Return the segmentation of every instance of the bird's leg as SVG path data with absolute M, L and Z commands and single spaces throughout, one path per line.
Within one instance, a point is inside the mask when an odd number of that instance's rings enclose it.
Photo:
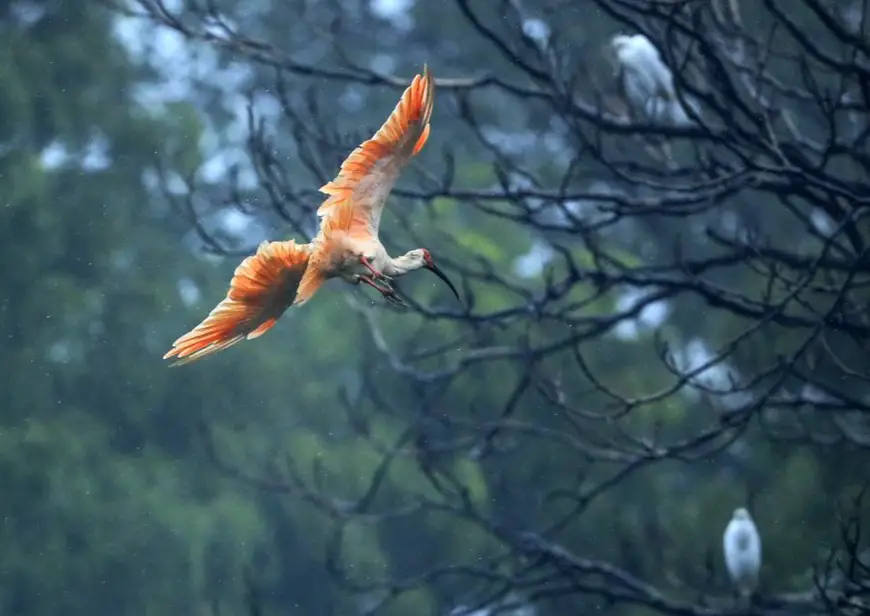
M 359 258 L 360 263 L 370 271 L 372 275 L 371 278 L 375 281 L 381 281 L 387 285 L 391 279 L 391 278 L 374 268 L 373 264 L 370 262 L 368 258 L 363 255 L 360 255 Z
M 391 304 L 397 307 L 402 308 L 407 308 L 408 306 L 395 292 L 394 290 L 390 289 L 388 292 L 383 294 L 383 297 Z
M 401 307 L 407 307 L 407 305 L 401 298 L 396 295 L 395 290 L 388 285 L 380 285 L 374 278 L 369 276 L 359 275 L 358 278 L 358 282 L 363 282 L 371 286 L 381 293 L 386 300 L 392 304 Z
M 357 275 L 357 284 L 361 282 L 367 284 L 371 286 L 383 294 L 392 291 L 388 286 L 379 284 L 372 276 L 362 275 Z

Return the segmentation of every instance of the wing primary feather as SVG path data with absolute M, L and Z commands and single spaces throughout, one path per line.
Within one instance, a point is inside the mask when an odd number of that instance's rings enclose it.
M 398 103 L 388 118 L 374 136 L 357 147 L 342 164 L 337 177 L 321 187 L 320 191 L 329 196 L 317 210 L 317 214 L 323 217 L 336 206 L 354 201 L 358 202 L 367 201 L 370 208 L 381 207 L 400 172 L 410 159 L 421 151 L 428 139 L 430 122 L 434 106 L 434 96 L 435 84 L 427 65 L 421 74 L 416 75 L 403 93 Z
M 178 358 L 170 365 L 180 366 L 230 347 L 243 340 L 257 338 L 273 327 L 279 318 L 295 299 L 299 284 L 307 268 L 310 254 L 310 245 L 297 243 L 290 240 L 281 242 L 262 242 L 255 254 L 245 258 L 235 270 L 226 296 L 201 323 L 175 341 L 172 348 L 164 355 L 163 359 Z

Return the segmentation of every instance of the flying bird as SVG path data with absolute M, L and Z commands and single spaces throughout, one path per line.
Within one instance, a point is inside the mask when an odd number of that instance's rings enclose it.
M 673 75 L 662 59 L 659 51 L 649 39 L 643 34 L 628 35 L 618 34 L 611 39 L 610 46 L 618 65 L 619 76 L 626 98 L 634 108 L 642 110 L 653 121 L 668 119 L 676 124 L 690 124 L 691 120 L 676 94 L 673 81 Z
M 757 585 L 762 558 L 761 549 L 761 539 L 755 524 L 747 509 L 742 507 L 735 510 L 723 534 L 723 547 L 725 563 L 730 577 L 742 598 L 748 599 L 754 591 Z
M 317 211 L 321 224 L 317 234 L 309 244 L 291 241 L 262 241 L 255 254 L 244 259 L 234 272 L 227 295 L 200 324 L 176 340 L 163 359 L 175 357 L 174 366 L 188 363 L 227 348 L 245 339 L 257 338 L 270 329 L 289 307 L 305 304 L 328 279 L 338 278 L 355 285 L 363 283 L 375 288 L 390 302 L 403 305 L 391 284 L 392 278 L 423 268 L 430 270 L 443 280 L 459 300 L 459 295 L 454 285 L 436 265 L 427 249 L 419 248 L 392 259 L 378 238 L 380 220 L 387 199 L 402 170 L 427 142 L 434 102 L 434 79 L 426 66 L 422 73 L 415 76 L 389 117 L 374 135 L 355 149 L 341 165 L 338 175 L 319 190 L 328 196 Z

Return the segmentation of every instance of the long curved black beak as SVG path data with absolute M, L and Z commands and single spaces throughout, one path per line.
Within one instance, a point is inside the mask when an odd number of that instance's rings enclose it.
M 451 290 L 457 299 L 457 300 L 461 302 L 460 296 L 456 288 L 443 271 L 438 268 L 434 263 L 428 263 L 425 267 L 439 277 Z

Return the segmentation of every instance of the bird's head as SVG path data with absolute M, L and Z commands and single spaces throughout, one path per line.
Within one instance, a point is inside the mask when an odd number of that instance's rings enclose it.
M 461 300 L 458 292 L 453 284 L 442 270 L 436 266 L 429 250 L 423 248 L 419 248 L 408 252 L 401 258 L 405 263 L 403 264 L 408 272 L 417 269 L 427 269 L 437 275 L 451 290 L 458 300 Z
M 640 33 L 632 35 L 619 34 L 612 37 L 609 45 L 618 62 L 622 64 L 636 64 L 639 62 L 649 63 L 656 60 L 660 57 L 659 51 L 649 38 L 645 35 Z
M 613 69 L 615 73 L 619 73 L 626 62 L 626 57 L 631 51 L 633 43 L 633 36 L 625 34 L 617 34 L 612 37 L 604 44 L 603 54 L 604 58 Z
M 633 37 L 631 35 L 621 34 L 617 34 L 610 39 L 610 46 L 614 51 L 618 53 L 619 51 L 628 47 L 632 44 Z
M 618 34 L 612 37 L 609 41 L 608 47 L 610 54 L 615 61 L 621 61 L 626 53 L 630 51 L 635 45 L 636 35 Z
M 733 513 L 733 519 L 738 520 L 747 520 L 752 519 L 747 509 L 742 507 L 736 509 Z

